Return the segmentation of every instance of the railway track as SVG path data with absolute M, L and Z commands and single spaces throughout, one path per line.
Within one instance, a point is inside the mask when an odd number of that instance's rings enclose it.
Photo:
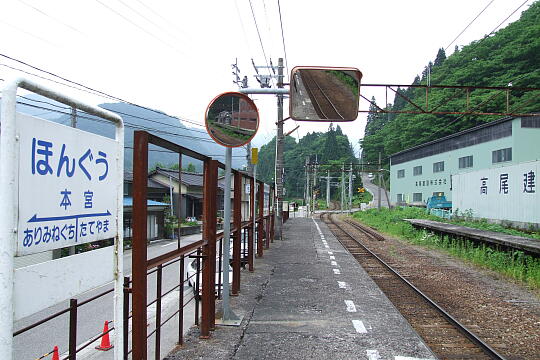
M 312 104 L 317 114 L 323 119 L 344 119 L 344 117 L 339 111 L 325 92 L 319 85 L 314 77 L 308 72 L 302 72 L 302 81 L 306 89 L 309 94 L 312 101 Z
M 333 219 L 334 215 L 328 213 L 320 215 L 322 219 L 340 242 L 353 256 L 365 270 L 432 350 L 441 359 L 503 359 L 505 358 L 479 338 L 418 289 L 389 265 L 357 240 L 355 236 L 341 226 Z M 370 239 L 381 240 L 374 235 L 374 230 L 369 231 L 364 227 L 354 225 L 354 227 Z

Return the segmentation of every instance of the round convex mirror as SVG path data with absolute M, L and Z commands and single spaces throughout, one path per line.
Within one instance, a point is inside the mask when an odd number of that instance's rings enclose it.
M 254 103 L 250 98 L 243 94 L 235 92 L 228 92 L 220 95 L 213 99 L 208 106 L 205 117 L 205 123 L 208 134 L 219 144 L 228 147 L 238 147 L 244 145 L 253 139 L 258 129 L 259 123 L 259 116 L 258 111 Z

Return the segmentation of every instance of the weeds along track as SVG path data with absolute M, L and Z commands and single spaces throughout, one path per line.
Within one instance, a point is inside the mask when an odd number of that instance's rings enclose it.
M 505 359 L 500 354 L 466 328 L 443 309 L 430 299 L 390 266 L 357 240 L 355 236 L 339 225 L 332 214 L 326 213 L 320 216 L 343 246 L 349 251 L 426 343 L 440 359 Z M 355 228 L 362 232 L 365 238 L 376 240 L 381 240 L 380 235 L 376 236 L 374 231 L 354 224 Z

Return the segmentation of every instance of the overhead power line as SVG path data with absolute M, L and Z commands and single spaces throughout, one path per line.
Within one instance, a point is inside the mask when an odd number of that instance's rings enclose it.
M 469 28 L 484 11 L 496 0 L 491 0 L 476 16 L 458 35 L 452 40 L 444 50 L 446 51 L 465 31 Z
M 38 8 L 33 5 L 26 2 L 22 0 L 19 0 L 19 2 L 31 8 L 37 12 L 57 22 L 82 35 L 86 35 L 78 29 L 74 27 L 51 15 Z
M 279 16 L 281 28 L 282 41 L 284 53 L 285 63 L 286 69 L 286 73 L 289 74 L 289 70 L 285 42 L 283 26 L 281 9 L 280 4 L 280 0 L 278 0 L 278 4 Z
M 260 33 L 256 19 L 256 18 L 252 4 L 252 2 L 253 1 L 249 0 L 251 10 L 253 19 L 255 24 L 256 29 L 258 36 L 260 44 L 263 54 L 267 67 L 270 68 L 268 60 L 264 47 Z
M 490 35 L 492 34 L 505 22 L 516 12 L 524 5 L 530 0 L 526 0 L 517 8 L 496 27 L 488 34 Z
M 94 0 L 97 2 L 107 9 L 131 24 L 134 26 L 147 34 L 165 45 L 178 52 L 181 53 L 178 49 L 173 46 L 159 37 L 141 26 L 133 21 L 129 18 L 125 16 L 121 13 L 113 8 L 109 6 L 100 0 Z
M 177 125 L 165 123 L 166 122 L 161 122 L 156 120 L 138 116 L 115 110 L 110 110 L 115 113 L 129 117 L 163 125 L 168 127 L 179 128 Z M 71 108 L 52 103 L 47 101 L 32 99 L 24 96 L 18 95 L 18 97 L 22 98 L 28 101 L 42 103 L 58 108 L 65 110 L 71 111 Z M 202 133 L 207 135 L 207 132 L 202 130 L 190 129 L 185 128 L 189 131 Z M 200 139 L 207 140 L 209 139 L 203 138 L 197 138 Z
M 166 116 L 201 127 L 205 127 L 204 124 L 181 118 L 176 116 L 168 115 L 162 112 L 145 106 L 139 105 L 129 101 L 123 99 L 95 89 L 74 81 L 68 79 L 56 74 L 32 65 L 23 61 L 14 58 L 4 54 L 0 53 L 0 57 L 3 57 L 21 64 L 36 70 L 47 74 L 71 84 L 75 85 L 81 88 L 81 89 L 72 86 L 61 82 L 43 77 L 39 75 L 33 74 L 20 69 L 14 68 L 4 64 L 0 64 L 1 65 L 9 67 L 15 70 L 19 71 L 51 81 L 59 84 L 86 92 L 94 95 L 98 95 L 103 97 L 134 106 L 138 108 L 150 111 L 158 114 L 162 116 Z
M 121 0 L 116 0 L 119 2 L 124 6 L 154 26 L 177 40 L 181 40 L 159 24 L 150 19 L 142 13 L 129 5 L 125 1 Z M 148 8 L 147 6 L 144 7 Z
M 192 139 L 211 143 L 215 143 L 213 140 L 194 136 L 184 135 L 168 131 L 138 125 L 134 124 L 124 121 L 124 126 L 130 128 L 152 132 L 160 134 Z M 67 112 L 27 103 L 20 101 L 16 103 L 34 108 L 45 110 L 71 116 L 71 112 Z M 77 118 L 86 119 L 92 121 L 109 124 L 111 123 L 109 121 L 94 117 L 77 114 Z

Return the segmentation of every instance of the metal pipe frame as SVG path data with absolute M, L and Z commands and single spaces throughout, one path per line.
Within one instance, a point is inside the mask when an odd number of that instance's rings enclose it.
M 2 91 L 1 115 L 0 120 L 0 200 L 0 211 L 1 215 L 0 220 L 0 287 L 4 292 L 0 299 L 0 354 L 7 360 L 12 359 L 13 341 L 13 273 L 15 246 L 17 237 L 18 193 L 18 140 L 16 136 L 16 98 L 18 88 L 22 88 L 112 122 L 116 126 L 115 139 L 118 143 L 116 158 L 117 174 L 118 179 L 123 179 L 123 152 L 124 126 L 122 118 L 116 114 L 96 106 L 90 105 L 60 93 L 33 81 L 20 77 L 8 81 Z M 115 336 L 117 342 L 123 342 L 122 319 L 123 299 L 121 295 L 123 272 L 123 235 L 122 231 L 123 221 L 123 182 L 119 182 L 117 189 L 117 211 L 115 215 L 117 223 L 117 234 L 115 238 L 115 256 L 114 265 L 115 277 L 114 284 L 116 296 L 114 298 L 114 317 L 117 328 Z M 115 347 L 115 358 L 122 358 L 122 347 Z
M 540 96 L 540 88 L 521 88 L 509 86 L 463 86 L 441 85 L 408 85 L 386 84 L 362 84 L 361 88 L 385 88 L 386 93 L 389 89 L 417 109 L 416 111 L 406 110 L 387 110 L 381 108 L 362 95 L 359 96 L 372 105 L 377 107 L 377 113 L 408 114 L 423 114 L 446 115 L 487 115 L 510 116 L 532 116 L 535 114 L 525 113 L 519 113 L 517 108 L 511 110 L 509 106 L 512 91 L 537 93 L 532 98 L 536 98 Z M 506 111 L 492 112 L 488 112 L 476 111 L 479 107 L 486 104 L 502 92 L 506 92 Z M 419 105 L 406 96 L 393 88 L 399 88 L 404 89 L 409 88 L 424 89 L 424 105 Z M 471 92 L 475 90 L 492 91 L 498 91 L 486 100 L 471 109 Z M 443 90 L 453 90 L 453 93 L 446 97 L 438 104 L 430 107 L 430 95 L 434 89 Z M 459 106 L 455 109 L 450 111 L 437 111 L 440 107 L 448 104 L 453 100 L 457 98 L 460 93 L 465 96 L 464 109 Z M 369 110 L 359 110 L 359 113 L 369 113 Z

